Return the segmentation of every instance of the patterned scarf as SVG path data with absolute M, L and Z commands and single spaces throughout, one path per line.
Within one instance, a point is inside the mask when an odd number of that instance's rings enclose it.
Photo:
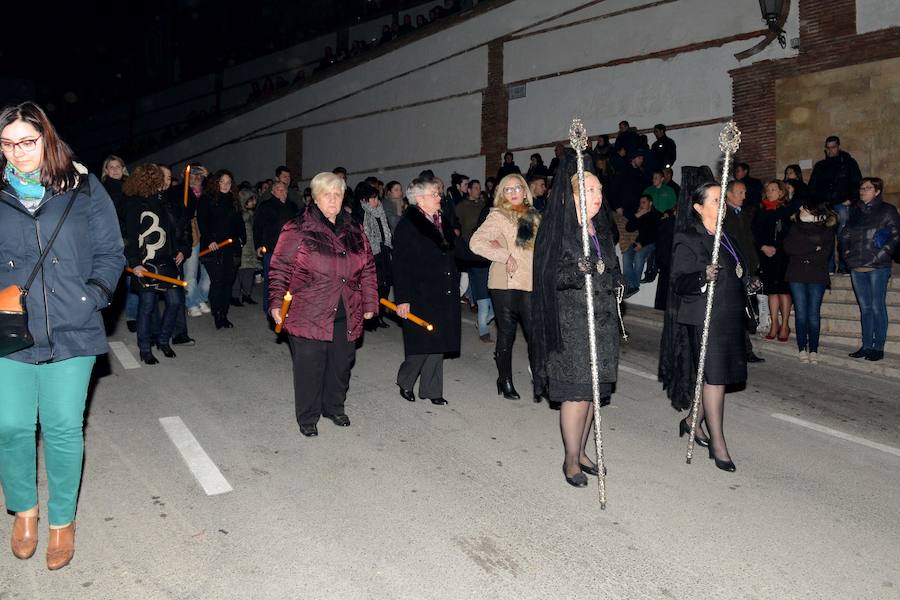
M 23 206 L 33 213 L 35 211 L 45 195 L 45 188 L 40 182 L 40 168 L 30 173 L 24 173 L 15 168 L 10 162 L 7 162 L 4 173 L 5 178 L 13 189 Z
M 389 247 L 392 247 L 392 238 L 386 215 L 383 206 L 380 202 L 376 208 L 371 207 L 367 201 L 360 202 L 364 212 L 364 217 L 363 226 L 374 255 L 380 254 L 382 244 Z

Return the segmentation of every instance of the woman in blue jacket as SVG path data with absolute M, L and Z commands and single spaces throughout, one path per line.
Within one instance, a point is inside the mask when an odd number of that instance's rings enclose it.
M 114 205 L 100 182 L 72 159 L 72 151 L 59 137 L 41 108 L 30 102 L 0 110 L 0 277 L 0 289 L 13 285 L 24 286 L 71 200 L 73 204 L 26 298 L 29 329 L 34 339 L 34 345 L 0 358 L 0 476 L 7 510 L 15 514 L 11 543 L 15 557 L 29 559 L 36 549 L 38 512 L 35 433 L 39 415 L 44 448 L 49 494 L 47 505 L 49 526 L 47 565 L 52 571 L 68 565 L 74 554 L 75 514 L 83 461 L 83 419 L 87 390 L 96 355 L 107 353 L 106 335 L 100 310 L 108 305 L 124 265 L 123 245 Z

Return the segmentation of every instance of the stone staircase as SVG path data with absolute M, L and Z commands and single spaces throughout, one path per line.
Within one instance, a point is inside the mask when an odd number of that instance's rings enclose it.
M 821 324 L 820 345 L 824 347 L 840 346 L 851 351 L 860 347 L 860 315 L 850 276 L 836 274 L 831 277 L 831 290 L 827 290 L 824 297 L 821 313 Z M 889 282 L 887 298 L 889 326 L 885 352 L 894 355 L 900 355 L 900 270 L 895 266 L 893 275 Z

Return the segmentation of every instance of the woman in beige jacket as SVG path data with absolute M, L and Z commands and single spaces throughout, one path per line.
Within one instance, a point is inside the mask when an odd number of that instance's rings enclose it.
M 495 312 L 498 331 L 495 352 L 495 359 L 498 371 L 497 392 L 508 399 L 520 399 L 512 380 L 512 349 L 516 334 L 518 323 L 521 323 L 527 342 L 531 335 L 531 309 L 532 269 L 535 238 L 540 221 L 540 214 L 533 206 L 533 198 L 524 178 L 518 174 L 510 174 L 503 178 L 495 188 L 493 207 L 483 224 L 475 231 L 470 241 L 471 251 L 491 261 L 488 285 Z M 536 384 L 534 392 L 534 400 L 539 403 L 546 392 Z M 530 363 L 532 354 L 529 348 Z

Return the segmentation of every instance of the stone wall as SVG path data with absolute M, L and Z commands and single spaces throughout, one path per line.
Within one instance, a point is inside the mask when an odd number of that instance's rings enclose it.
M 885 179 L 885 197 L 896 204 L 900 204 L 900 173 L 897 169 L 894 142 L 900 138 L 900 84 L 900 57 L 779 79 L 775 85 L 776 153 L 776 173 L 781 173 L 787 164 L 800 163 L 808 177 L 812 165 L 823 156 L 824 138 L 835 133 L 841 137 L 842 147 L 857 159 L 864 176 L 876 176 Z

